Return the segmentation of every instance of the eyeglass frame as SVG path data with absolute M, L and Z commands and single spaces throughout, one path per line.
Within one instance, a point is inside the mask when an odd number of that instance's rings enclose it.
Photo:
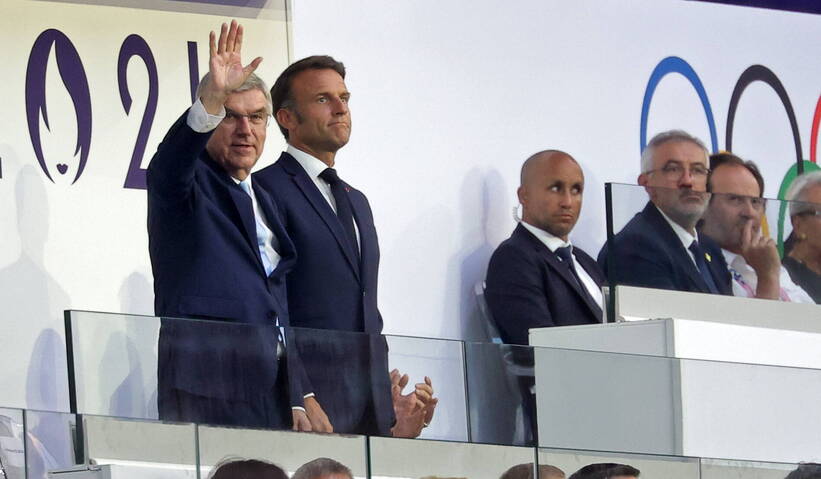
M 225 115 L 222 121 L 228 124 L 233 124 L 240 119 L 243 118 L 247 119 L 250 125 L 257 126 L 267 126 L 272 115 L 269 114 L 263 110 L 247 114 L 241 114 L 228 108 L 225 108 Z M 265 121 L 256 123 L 254 119 L 256 115 L 260 115 L 260 119 Z
M 680 181 L 684 176 L 685 171 L 689 171 L 690 175 L 694 178 L 702 179 L 706 181 L 711 171 L 709 167 L 697 165 L 694 168 L 686 167 L 678 161 L 670 161 L 660 168 L 652 169 L 644 172 L 645 176 L 656 172 L 661 172 L 669 181 Z M 682 170 L 674 177 L 669 176 L 675 168 Z M 704 171 L 699 171 L 695 168 L 702 169 Z

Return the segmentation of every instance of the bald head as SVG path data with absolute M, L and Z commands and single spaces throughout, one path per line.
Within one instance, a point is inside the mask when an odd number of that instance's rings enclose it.
M 578 167 L 578 164 L 574 158 L 568 154 L 559 150 L 543 150 L 532 155 L 526 159 L 522 166 L 520 174 L 520 185 L 524 185 L 528 178 L 532 178 L 538 175 L 541 169 L 549 168 L 556 162 L 570 161 Z M 581 174 L 581 167 L 579 171 Z
M 577 220 L 581 209 L 584 178 L 579 164 L 567 153 L 556 150 L 545 150 L 531 156 L 524 163 L 521 170 L 520 186 L 518 190 L 519 200 L 522 206 L 522 218 L 524 222 L 543 230 L 566 241 Z

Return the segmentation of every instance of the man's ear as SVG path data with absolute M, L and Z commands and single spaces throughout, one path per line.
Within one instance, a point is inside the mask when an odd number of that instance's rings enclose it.
M 521 185 L 517 190 L 517 196 L 519 200 L 519 203 L 524 206 L 527 200 L 527 196 L 525 188 Z
M 289 110 L 285 108 L 280 108 L 275 114 L 275 119 L 279 125 L 283 127 L 284 129 L 289 130 L 293 128 L 296 119 L 294 114 Z

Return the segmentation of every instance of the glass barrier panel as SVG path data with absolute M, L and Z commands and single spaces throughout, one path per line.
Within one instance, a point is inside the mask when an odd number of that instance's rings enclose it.
M 76 418 L 74 414 L 55 412 L 28 410 L 24 411 L 26 429 L 26 466 L 29 479 L 45 479 L 50 471 L 68 469 L 78 463 L 76 454 L 78 450 L 76 424 Z
M 200 477 L 207 477 L 215 465 L 232 458 L 256 459 L 274 463 L 285 471 L 289 477 L 302 465 L 320 458 L 328 458 L 338 462 L 349 468 L 355 478 L 367 478 L 367 459 L 366 438 L 362 436 L 291 432 L 203 426 L 198 426 L 198 432 L 200 459 Z
M 701 479 L 734 479 L 738 478 L 751 479 L 784 479 L 790 472 L 798 467 L 798 464 L 784 463 L 777 463 L 757 462 L 702 458 L 700 462 Z M 821 473 L 821 466 L 816 471 L 816 473 Z
M 297 328 L 278 328 L 273 325 L 150 317 L 78 311 L 68 311 L 66 322 L 69 341 L 72 406 L 80 414 L 86 414 L 271 429 L 291 429 L 291 406 L 302 406 L 306 395 L 323 410 L 336 433 L 358 434 L 467 440 L 462 346 L 460 342 Z M 432 388 L 440 403 L 417 406 L 415 387 Z M 397 369 L 397 383 L 407 374 L 408 385 L 393 395 L 391 369 Z M 432 417 L 427 411 L 439 412 Z
M 85 464 L 98 465 L 114 465 L 128 470 L 136 476 L 169 479 L 189 479 L 197 477 L 196 428 L 194 424 L 176 424 L 86 415 L 82 417 Z
M 378 437 L 369 439 L 370 445 L 371 478 L 433 479 L 438 478 L 496 478 L 512 467 L 521 464 L 532 464 L 536 458 L 534 448 L 425 440 L 414 440 Z
M 417 437 L 427 439 L 469 441 L 466 407 L 465 370 L 462 342 L 458 341 L 398 336 L 386 336 L 388 345 L 388 366 L 391 371 L 396 370 L 400 376 L 408 375 L 407 385 L 393 397 L 394 411 L 397 418 L 397 425 L 394 429 L 394 436 L 403 437 L 416 437 L 416 433 L 421 430 Z M 412 406 L 412 396 L 416 384 L 425 384 L 425 378 L 429 378 L 435 399 L 439 400 L 433 408 L 429 422 L 423 412 Z
M 753 297 L 816 305 L 821 298 L 810 293 L 821 288 L 821 274 L 807 275 L 798 262 L 787 257 L 786 268 L 780 267 L 785 248 L 789 253 L 800 240 L 792 232 L 792 221 L 814 221 L 821 205 L 797 203 L 791 207 L 786 201 L 745 196 L 746 191 L 714 193 L 698 192 L 693 189 L 653 187 L 608 183 L 606 187 L 608 240 L 599 259 L 607 274 L 611 286 L 622 285 L 742 297 Z M 799 252 L 814 248 L 805 242 L 799 245 Z M 790 218 L 790 210 L 802 213 Z M 817 257 L 819 251 L 803 254 Z
M 84 311 L 66 311 L 66 334 L 69 370 L 69 387 L 73 411 L 82 414 L 99 415 L 145 419 L 157 419 L 157 376 L 158 366 L 157 351 L 161 320 L 155 317 Z
M 26 443 L 23 411 L 19 409 L 5 408 L 0 408 L 0 478 L 5 479 L 26 479 Z
M 572 350 L 535 348 L 535 382 L 540 447 L 697 457 L 719 457 L 746 460 L 797 462 L 816 455 L 821 448 L 821 437 L 816 433 L 821 425 L 821 411 L 815 406 L 821 398 L 821 370 L 740 363 L 695 360 Z
M 533 445 L 537 444 L 536 409 L 533 348 L 526 346 L 465 342 L 465 359 L 471 436 L 472 442 L 512 445 Z
M 550 449 L 542 448 L 538 450 L 539 479 L 560 479 L 555 469 L 561 470 L 567 478 L 574 473 L 586 467 L 588 471 L 596 470 L 603 471 L 611 467 L 616 470 L 609 470 L 609 475 L 600 477 L 627 477 L 636 472 L 630 468 L 636 469 L 642 478 L 687 479 L 700 479 L 698 458 L 671 456 L 633 454 L 592 451 Z

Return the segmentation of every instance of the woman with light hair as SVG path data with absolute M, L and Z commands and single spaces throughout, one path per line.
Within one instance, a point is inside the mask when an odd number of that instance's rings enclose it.
M 787 192 L 786 198 L 790 202 L 790 214 L 793 230 L 787 242 L 783 264 L 789 273 L 792 280 L 809 294 L 816 303 L 821 303 L 821 171 L 816 171 L 798 176 Z

